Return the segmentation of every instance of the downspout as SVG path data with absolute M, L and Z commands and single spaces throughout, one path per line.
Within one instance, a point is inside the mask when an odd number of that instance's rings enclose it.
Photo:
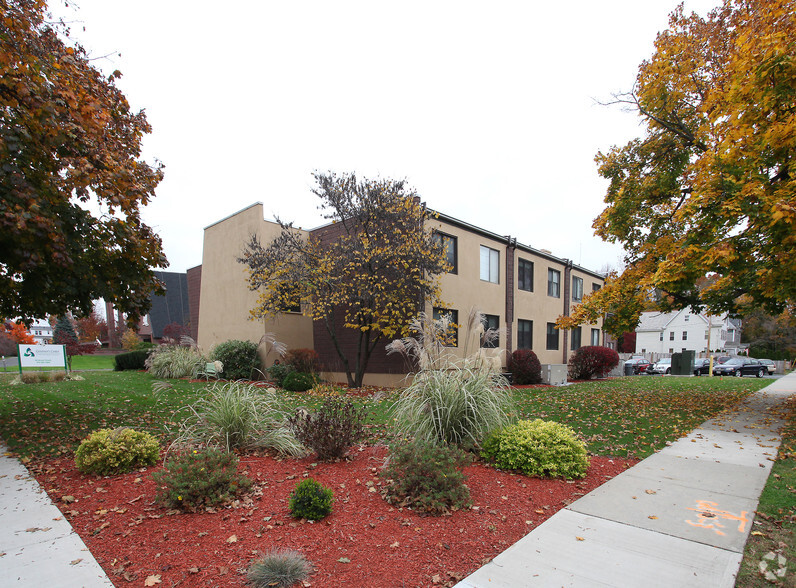
M 564 269 L 563 286 L 563 316 L 570 316 L 571 279 L 571 272 L 573 264 L 572 260 L 565 259 Z M 568 330 L 564 330 L 563 339 L 563 363 L 568 364 L 569 330 Z
M 505 335 L 506 361 L 508 364 L 508 359 L 513 351 L 513 328 L 514 314 L 515 292 L 515 273 L 514 268 L 517 239 L 507 235 L 505 270 L 505 320 L 506 324 Z

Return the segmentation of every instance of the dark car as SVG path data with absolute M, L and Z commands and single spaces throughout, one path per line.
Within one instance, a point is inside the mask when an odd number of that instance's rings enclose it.
M 642 357 L 633 357 L 625 362 L 625 365 L 633 365 L 633 374 L 637 375 L 646 371 L 651 365 L 650 361 Z
M 695 376 L 705 375 L 709 374 L 710 368 L 710 358 L 698 358 L 695 359 L 693 372 Z
M 714 365 L 713 376 L 730 375 L 739 377 L 747 375 L 753 375 L 760 378 L 767 374 L 768 371 L 766 366 L 757 360 L 752 358 L 734 357 L 717 366 Z

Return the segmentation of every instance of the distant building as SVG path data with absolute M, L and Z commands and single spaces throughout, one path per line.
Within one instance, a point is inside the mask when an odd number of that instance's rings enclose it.
M 53 328 L 46 319 L 35 319 L 28 330 L 29 334 L 33 337 L 37 344 L 51 344 L 53 341 Z
M 191 323 L 191 315 L 189 302 L 188 281 L 187 273 L 155 271 L 155 275 L 165 286 L 166 291 L 165 295 L 153 295 L 151 299 L 151 308 L 148 314 L 148 325 L 151 330 L 151 339 L 158 340 L 163 339 L 163 332 L 166 326 L 175 323 L 185 327 L 186 331 L 190 333 Z
M 668 354 L 684 351 L 694 351 L 699 355 L 706 355 L 712 352 L 722 352 L 730 354 L 736 354 L 740 345 L 740 319 L 729 319 L 726 314 L 718 316 L 695 313 L 689 308 L 678 311 L 666 313 L 660 312 L 645 312 L 641 315 L 639 325 L 636 330 L 636 353 L 645 353 Z

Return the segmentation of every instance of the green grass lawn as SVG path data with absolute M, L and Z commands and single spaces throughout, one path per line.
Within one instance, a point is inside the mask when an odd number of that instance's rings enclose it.
M 515 394 L 521 418 L 541 418 L 559 421 L 572 427 L 586 440 L 591 452 L 603 455 L 644 457 L 690 431 L 712 416 L 740 401 L 743 397 L 765 385 L 768 381 L 748 378 L 684 378 L 635 377 L 576 384 L 564 387 L 516 389 Z M 129 426 L 156 434 L 165 442 L 180 417 L 179 411 L 200 398 L 205 384 L 175 380 L 173 389 L 155 395 L 152 391 L 153 378 L 145 372 L 81 372 L 83 381 L 9 385 L 12 375 L 0 375 L 0 435 L 12 451 L 24 457 L 39 458 L 55 454 L 71 454 L 82 439 L 94 430 L 105 427 Z M 368 403 L 370 440 L 389 437 L 391 421 L 390 409 L 395 397 L 393 393 Z M 285 397 L 289 405 L 313 407 L 321 400 L 317 397 L 286 392 Z
M 114 355 L 95 355 L 87 355 L 73 356 L 72 361 L 72 370 L 87 370 L 114 369 Z

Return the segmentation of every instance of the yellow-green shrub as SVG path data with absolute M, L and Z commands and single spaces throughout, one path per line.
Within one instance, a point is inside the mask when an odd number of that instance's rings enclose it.
M 82 441 L 75 455 L 75 462 L 78 469 L 84 473 L 103 475 L 114 475 L 128 472 L 140 467 L 154 465 L 158 459 L 159 451 L 159 446 L 155 437 L 145 432 L 138 432 L 129 428 L 121 427 L 116 429 L 102 429 L 94 432 L 89 437 Z
M 523 420 L 493 433 L 485 440 L 482 450 L 482 456 L 494 462 L 498 467 L 519 471 L 529 476 L 548 477 L 581 478 L 585 476 L 589 463 L 585 445 L 570 427 L 551 421 L 535 420 Z

